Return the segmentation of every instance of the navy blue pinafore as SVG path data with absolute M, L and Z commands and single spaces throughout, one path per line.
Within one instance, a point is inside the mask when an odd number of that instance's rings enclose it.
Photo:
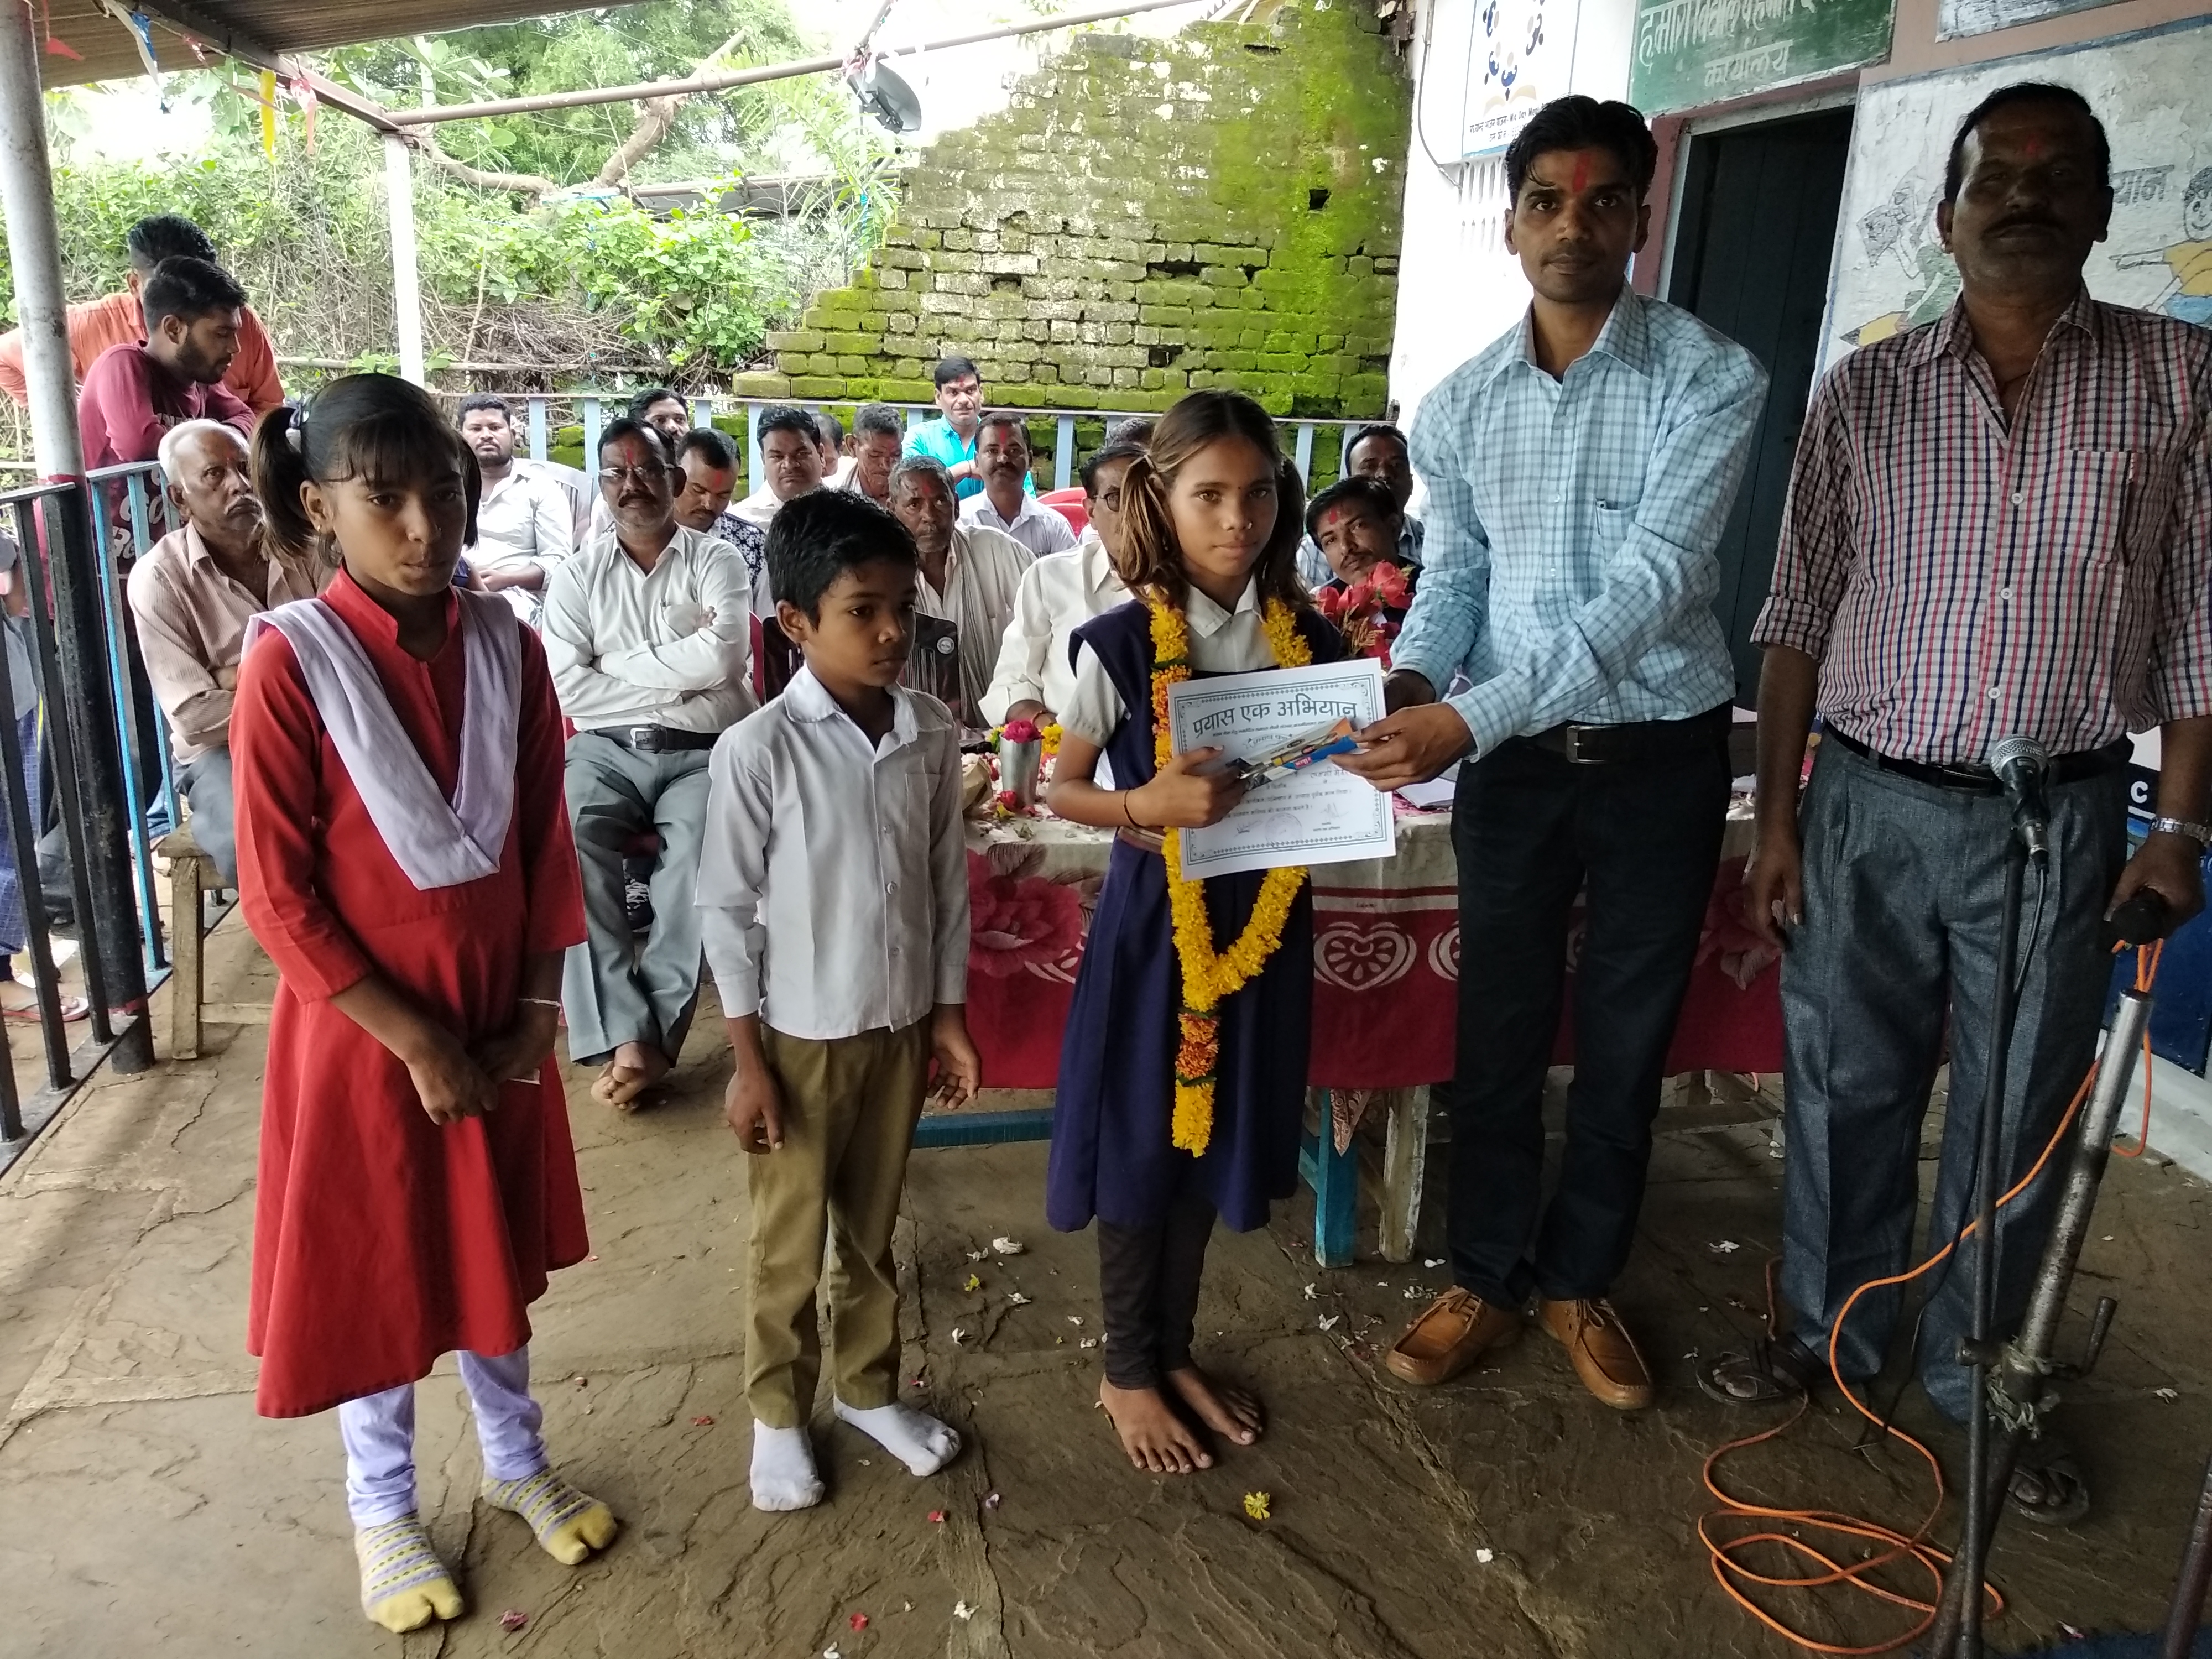
M 1054 1114 L 1047 1190 L 1047 1218 L 1059 1231 L 1079 1231 L 1095 1218 L 1129 1227 L 1155 1225 L 1189 1172 L 1231 1229 L 1248 1231 L 1266 1223 L 1270 1203 L 1294 1193 L 1308 1063 L 1312 994 L 1310 884 L 1301 887 L 1277 948 L 1261 974 L 1223 1004 L 1210 1146 L 1190 1172 L 1191 1155 L 1171 1146 L 1174 1064 L 1179 1034 L 1180 986 L 1163 857 L 1117 839 L 1087 938 L 1065 1030 Z M 1073 640 L 1097 653 L 1127 712 L 1105 748 L 1116 786 L 1130 789 L 1152 778 L 1155 765 L 1151 683 L 1154 658 L 1146 606 L 1133 600 L 1077 629 Z M 1263 872 L 1210 878 L 1204 885 L 1217 948 L 1226 948 L 1249 920 Z M 1341 644 L 1334 628 L 1309 611 L 1296 618 L 1316 663 L 1338 660 Z

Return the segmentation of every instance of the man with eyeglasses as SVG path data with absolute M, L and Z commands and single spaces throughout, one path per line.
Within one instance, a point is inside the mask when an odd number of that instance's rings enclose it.
M 1043 724 L 1055 720 L 1074 684 L 1069 643 L 1075 628 L 1131 598 L 1117 568 L 1124 530 L 1121 491 L 1130 464 L 1145 453 L 1140 442 L 1109 443 L 1080 467 L 1090 524 L 1084 538 L 1074 548 L 1038 557 L 1022 576 L 990 685 L 981 702 L 981 713 L 993 725 L 1024 718 Z
M 541 625 L 547 659 L 564 713 L 577 728 L 567 748 L 566 790 L 583 880 L 589 940 L 568 951 L 562 993 L 573 1061 L 601 1065 L 593 1097 L 618 1110 L 631 1111 L 675 1064 L 695 1006 L 702 950 L 695 890 L 707 797 L 708 755 L 720 732 L 750 712 L 749 574 L 724 543 L 679 522 L 675 514 L 676 473 L 659 432 L 628 417 L 612 423 L 599 439 L 599 489 L 612 525 L 554 570 L 547 583 Z M 644 836 L 658 837 L 649 884 L 653 919 L 640 951 L 625 907 L 624 862 Z

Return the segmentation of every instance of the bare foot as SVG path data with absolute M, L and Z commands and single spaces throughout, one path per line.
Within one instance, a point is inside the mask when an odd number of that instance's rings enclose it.
M 1242 1445 L 1252 1445 L 1259 1437 L 1264 1425 L 1264 1415 L 1258 1398 L 1236 1386 L 1213 1379 L 1194 1364 L 1165 1373 L 1165 1382 L 1204 1425 Z
M 623 1112 L 633 1111 L 643 1103 L 641 1097 L 673 1069 L 670 1058 L 656 1048 L 630 1042 L 618 1048 L 592 1086 L 593 1096 L 604 1103 Z
M 1158 1474 L 1185 1474 L 1212 1467 L 1214 1459 L 1158 1389 L 1122 1389 L 1102 1379 L 1098 1398 L 1133 1467 L 1142 1471 Z

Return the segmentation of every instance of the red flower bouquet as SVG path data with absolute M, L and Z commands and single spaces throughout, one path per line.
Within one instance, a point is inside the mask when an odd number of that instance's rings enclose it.
M 989 860 L 973 852 L 969 854 L 971 908 L 971 969 L 995 978 L 1016 975 L 1033 963 L 1042 967 L 1064 960 L 1079 949 L 1083 933 L 1083 906 L 1077 887 L 1043 878 L 994 873 Z
M 1378 658 L 1386 668 L 1391 665 L 1390 644 L 1398 632 L 1398 625 L 1385 612 L 1404 608 L 1411 595 L 1404 569 L 1386 561 L 1380 562 L 1356 583 L 1325 586 L 1314 596 L 1320 613 L 1336 625 L 1343 635 L 1346 655 L 1355 658 Z

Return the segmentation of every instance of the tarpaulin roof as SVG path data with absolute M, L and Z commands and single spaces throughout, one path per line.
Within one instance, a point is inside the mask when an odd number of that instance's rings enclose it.
M 588 0 L 117 0 L 112 9 L 99 0 L 27 0 L 34 31 L 41 38 L 40 70 L 45 85 L 57 87 L 144 74 L 146 68 L 137 29 L 127 19 L 133 11 L 146 18 L 154 58 L 164 73 L 211 64 L 227 55 L 252 68 L 278 68 L 283 56 L 346 45 L 586 9 Z

